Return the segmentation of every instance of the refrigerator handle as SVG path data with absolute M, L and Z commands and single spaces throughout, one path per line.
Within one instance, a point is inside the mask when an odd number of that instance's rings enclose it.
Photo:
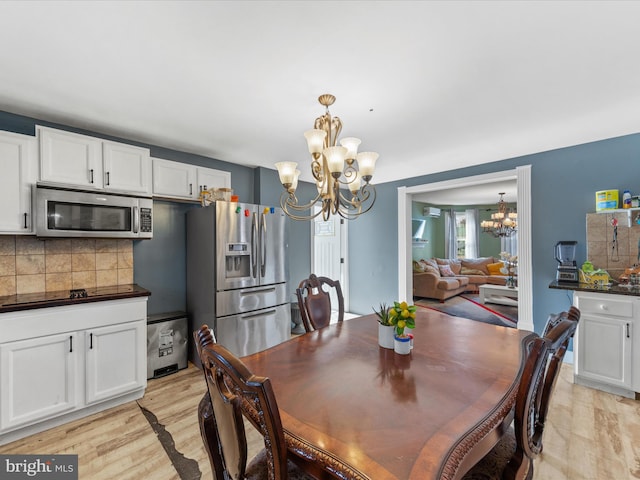
M 241 316 L 240 319 L 249 319 L 253 318 L 266 316 L 275 314 L 277 310 L 273 309 L 267 311 L 256 313 Z
M 257 278 L 257 256 L 258 252 L 257 239 L 258 228 L 257 221 L 257 214 L 254 212 L 252 216 L 251 237 L 251 259 L 252 277 Z
M 266 230 L 267 230 L 266 223 L 266 214 L 262 212 L 262 223 L 260 231 L 261 237 L 260 241 L 261 249 L 261 276 L 264 277 L 266 272 L 267 252 L 267 247 L 266 243 L 267 239 Z

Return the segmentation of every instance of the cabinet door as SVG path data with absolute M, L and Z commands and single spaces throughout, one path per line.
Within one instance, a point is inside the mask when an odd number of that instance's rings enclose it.
M 12 342 L 0 345 L 0 377 L 3 381 L 0 393 L 0 429 L 5 430 L 13 427 L 35 423 L 39 420 L 50 418 L 75 409 L 79 402 L 76 390 L 78 366 L 77 333 L 46 336 L 22 341 Z
M 631 387 L 631 321 L 599 316 L 583 314 L 578 325 L 577 340 L 577 355 L 576 374 L 582 377 L 611 385 L 629 388 Z
M 231 184 L 230 173 L 223 171 L 208 168 L 198 167 L 197 170 L 198 195 L 200 191 L 215 188 L 230 188 Z
M 103 172 L 104 170 L 103 182 L 105 190 L 109 190 L 147 194 L 151 195 L 151 161 L 148 149 L 114 142 L 105 142 L 103 144 Z
M 196 186 L 196 168 L 195 166 L 157 158 L 153 158 L 153 195 L 162 197 L 186 199 L 197 199 L 198 192 Z
M 37 127 L 37 133 L 40 143 L 40 181 L 89 188 L 102 188 L 102 141 L 96 138 L 43 127 Z
M 0 189 L 0 233 L 33 234 L 33 225 L 31 207 L 31 186 L 36 182 L 37 161 L 36 157 L 37 147 L 35 137 L 31 137 L 7 132 L 0 132 Z
M 91 404 L 112 398 L 146 386 L 146 322 L 142 320 L 134 322 L 92 329 L 84 332 L 86 353 L 86 403 Z

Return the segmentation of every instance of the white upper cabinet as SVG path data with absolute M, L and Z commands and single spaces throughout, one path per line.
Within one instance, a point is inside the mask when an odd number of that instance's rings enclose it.
M 84 135 L 38 126 L 36 129 L 40 144 L 40 181 L 65 186 L 151 195 L 151 162 L 148 149 L 104 140 Z
M 103 181 L 105 189 L 129 192 L 136 192 L 146 194 L 151 194 L 151 161 L 148 149 L 128 145 L 114 142 L 103 141 Z
M 230 173 L 213 169 L 198 167 L 197 169 L 198 191 L 198 195 L 200 191 L 215 188 L 230 188 L 231 184 L 230 179 Z
M 102 140 L 83 135 L 38 126 L 36 130 L 40 143 L 40 181 L 96 189 L 102 189 Z
M 198 167 L 178 162 L 155 158 L 153 158 L 153 195 L 158 197 L 182 199 L 187 200 L 198 200 L 200 191 L 204 189 L 219 188 L 230 188 L 231 184 L 231 174 L 228 172 L 202 167 Z
M 167 160 L 152 158 L 153 172 L 153 195 L 162 197 L 188 199 L 193 199 L 197 198 L 196 168 L 195 166 Z
M 0 233 L 29 234 L 33 233 L 33 225 L 31 209 L 31 185 L 36 182 L 37 172 L 37 145 L 35 137 L 28 136 L 7 132 L 0 132 L 0 206 Z

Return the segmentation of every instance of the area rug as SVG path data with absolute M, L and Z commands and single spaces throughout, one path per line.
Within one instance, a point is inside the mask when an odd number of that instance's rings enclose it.
M 437 311 L 450 315 L 467 318 L 478 321 L 491 324 L 516 328 L 517 324 L 517 307 L 511 306 L 504 306 L 495 304 L 481 304 L 478 299 L 478 295 L 469 294 L 465 294 L 450 298 L 441 303 L 437 300 L 422 298 L 413 299 L 416 306 Z

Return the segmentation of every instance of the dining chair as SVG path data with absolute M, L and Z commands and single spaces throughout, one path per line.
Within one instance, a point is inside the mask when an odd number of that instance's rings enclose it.
M 301 480 L 313 480 L 289 459 L 278 408 L 269 378 L 253 375 L 241 361 L 223 346 L 216 343 L 212 333 L 206 324 L 193 334 L 202 364 L 207 390 L 199 404 L 198 413 L 201 435 L 208 454 L 213 474 L 214 480 L 260 480 L 264 479 Z M 249 406 L 257 413 L 251 419 L 264 439 L 265 448 L 248 463 L 247 440 L 243 416 L 242 405 Z
M 536 337 L 525 346 L 528 353 L 516 399 L 513 426 L 503 436 L 495 447 L 462 478 L 464 480 L 519 479 L 533 479 L 533 461 L 543 449 L 542 438 L 550 401 L 567 347 L 576 330 L 580 313 L 578 308 L 550 317 L 555 325 L 545 329 L 545 334 L 541 337 Z
M 301 281 L 296 291 L 298 303 L 305 330 L 308 332 L 322 328 L 330 324 L 332 310 L 331 306 L 330 289 L 334 289 L 338 303 L 338 323 L 344 320 L 344 300 L 339 280 L 333 280 L 326 277 L 311 274 L 309 278 Z
M 552 328 L 556 326 L 563 318 L 568 318 L 577 322 L 579 321 L 580 317 L 580 312 L 578 308 L 572 305 L 567 312 L 562 312 L 558 314 L 552 314 L 548 316 L 547 322 L 543 331 L 543 336 L 546 336 Z

